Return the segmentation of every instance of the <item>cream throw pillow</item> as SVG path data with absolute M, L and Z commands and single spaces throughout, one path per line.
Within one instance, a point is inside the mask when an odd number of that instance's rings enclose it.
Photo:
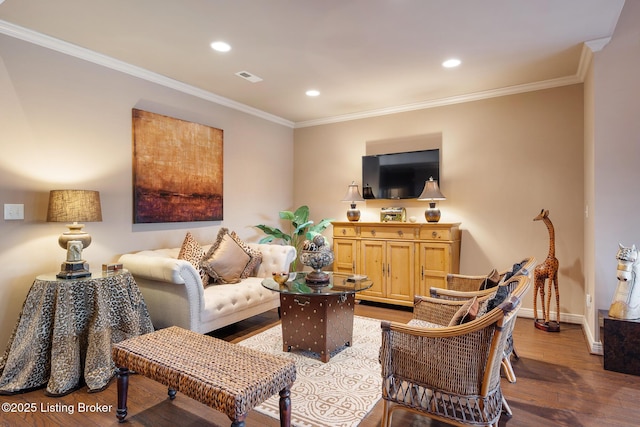
M 260 252 L 252 249 L 233 232 L 229 233 L 228 228 L 221 228 L 219 232 L 216 240 L 209 251 L 205 256 L 200 265 L 215 282 L 228 284 L 239 282 L 253 273 L 262 260 L 262 256 Z

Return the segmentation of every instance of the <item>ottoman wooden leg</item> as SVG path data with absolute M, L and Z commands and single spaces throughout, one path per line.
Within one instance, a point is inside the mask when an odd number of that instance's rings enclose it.
M 168 395 L 170 399 L 170 400 L 174 400 L 176 396 L 177 393 L 175 389 L 171 388 L 169 388 L 168 391 Z
M 119 367 L 117 373 L 117 408 L 116 415 L 118 420 L 122 423 L 127 415 L 127 400 L 129 372 L 128 368 L 123 367 Z
M 281 427 L 290 427 L 291 413 L 291 408 L 290 391 L 289 387 L 284 389 L 279 392 L 280 397 L 279 402 L 280 419 L 280 423 Z

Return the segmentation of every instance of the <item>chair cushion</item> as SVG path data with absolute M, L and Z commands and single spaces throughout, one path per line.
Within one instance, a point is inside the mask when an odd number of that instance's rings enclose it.
M 198 272 L 204 287 L 208 286 L 209 276 L 205 270 L 199 265 L 205 256 L 205 251 L 195 239 L 191 233 L 187 232 L 181 247 L 177 258 L 179 259 L 188 261 Z
M 500 275 L 498 271 L 494 268 L 487 276 L 483 281 L 481 285 L 480 286 L 479 290 L 483 290 L 492 288 L 498 285 L 500 281 Z
M 410 326 L 426 328 L 431 328 L 431 329 L 444 327 L 444 325 L 441 325 L 427 321 L 419 319 L 411 319 L 407 324 Z
M 494 297 L 488 301 L 486 311 L 488 312 L 497 307 L 506 299 L 509 293 L 507 286 L 499 286 Z
M 475 296 L 463 304 L 454 315 L 448 325 L 449 326 L 454 326 L 463 324 L 471 321 L 475 319 L 478 313 L 479 303 L 476 296 Z
M 504 283 L 512 277 L 515 276 L 525 273 L 521 271 L 522 267 L 526 264 L 526 260 L 524 260 L 519 263 L 517 263 L 513 264 L 511 271 L 506 272 L 506 273 L 500 282 Z
M 200 265 L 216 282 L 226 284 L 237 283 L 246 278 L 255 271 L 261 261 L 262 257 L 260 253 L 243 242 L 234 232 L 230 233 L 227 228 L 221 228 L 219 232 L 216 240 L 202 261 Z

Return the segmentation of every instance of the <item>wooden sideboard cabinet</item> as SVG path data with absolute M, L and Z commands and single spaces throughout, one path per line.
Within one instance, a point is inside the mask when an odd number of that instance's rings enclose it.
M 385 223 L 345 222 L 333 222 L 333 246 L 334 256 L 333 271 L 342 273 L 367 275 L 374 285 L 366 291 L 357 294 L 358 299 L 408 306 L 413 306 L 414 295 L 429 295 L 429 287 L 446 287 L 446 275 L 450 273 L 459 273 L 461 235 L 459 227 L 460 223 L 412 223 L 390 222 Z

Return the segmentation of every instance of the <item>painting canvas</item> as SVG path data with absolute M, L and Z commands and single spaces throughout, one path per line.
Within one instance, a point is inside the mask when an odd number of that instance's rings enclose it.
M 134 223 L 190 222 L 195 221 L 217 221 L 223 219 L 223 130 L 136 109 L 133 109 L 133 167 Z

